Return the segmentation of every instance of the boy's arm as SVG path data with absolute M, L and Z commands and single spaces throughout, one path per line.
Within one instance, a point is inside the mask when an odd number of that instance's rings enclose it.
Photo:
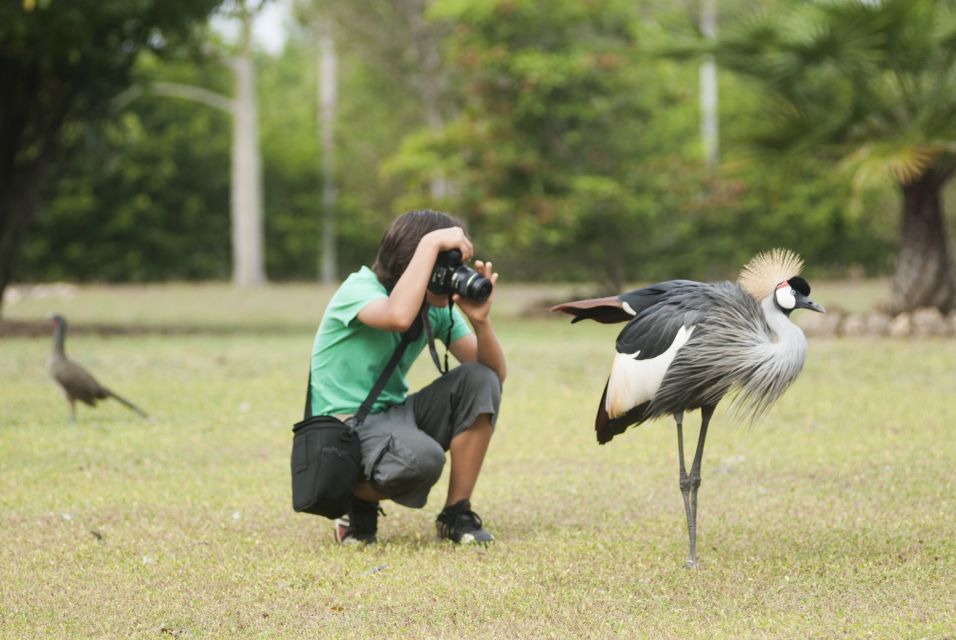
M 479 362 L 494 370 L 503 384 L 507 371 L 506 359 L 493 327 L 490 315 L 491 304 L 494 292 L 485 302 L 478 302 L 455 295 L 454 299 L 471 323 L 475 333 L 464 336 L 450 345 L 449 349 L 460 362 Z M 491 281 L 495 285 L 499 274 L 493 272 L 492 262 L 475 261 L 476 271 Z
M 464 260 L 470 260 L 473 250 L 472 245 L 461 227 L 451 227 L 433 231 L 422 237 L 409 264 L 388 297 L 372 301 L 359 312 L 357 317 L 362 323 L 377 329 L 393 332 L 404 332 L 412 325 L 420 309 L 438 253 L 453 249 L 461 251 Z

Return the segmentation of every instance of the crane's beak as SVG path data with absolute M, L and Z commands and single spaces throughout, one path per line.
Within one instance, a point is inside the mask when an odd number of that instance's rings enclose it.
M 824 307 L 814 302 L 807 297 L 799 293 L 796 297 L 796 303 L 795 308 L 802 308 L 821 313 L 825 313 Z

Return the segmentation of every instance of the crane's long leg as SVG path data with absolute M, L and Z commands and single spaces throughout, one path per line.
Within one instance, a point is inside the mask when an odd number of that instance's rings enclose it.
M 683 413 L 677 413 L 675 416 L 677 427 L 678 445 L 679 461 L 679 483 L 683 499 L 688 526 L 688 530 L 691 531 L 691 522 L 692 520 L 689 493 L 690 495 L 690 483 L 688 475 L 686 471 L 683 441 L 683 432 L 682 428 L 683 418 Z M 693 548 L 693 534 L 691 534 L 691 548 Z
M 697 493 L 701 482 L 700 469 L 707 430 L 714 408 L 704 406 L 701 410 L 702 416 L 702 421 L 696 450 L 690 473 L 686 471 L 683 446 L 683 437 L 682 428 L 683 414 L 674 414 L 677 424 L 680 470 L 680 486 L 684 502 L 688 528 L 689 542 L 689 554 L 684 566 L 696 569 L 699 565 L 696 550 L 696 533 Z

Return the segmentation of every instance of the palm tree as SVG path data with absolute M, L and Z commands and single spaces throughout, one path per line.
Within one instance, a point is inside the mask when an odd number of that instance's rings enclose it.
M 891 304 L 897 312 L 930 305 L 945 310 L 956 308 L 956 289 L 941 195 L 944 186 L 956 170 L 956 3 L 952 0 L 841 0 L 834 2 L 796 2 L 790 11 L 752 18 L 744 24 L 726 30 L 711 49 L 721 66 L 758 80 L 768 96 L 765 120 L 752 137 L 758 149 L 775 153 L 814 154 L 826 156 L 851 172 L 857 186 L 892 181 L 902 195 L 901 235 Z

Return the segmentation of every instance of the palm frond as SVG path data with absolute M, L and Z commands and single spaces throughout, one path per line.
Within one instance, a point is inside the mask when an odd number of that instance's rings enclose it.
M 956 6 L 952 0 L 883 0 L 874 3 L 857 0 L 832 0 L 794 4 L 788 11 L 756 17 L 737 27 L 726 29 L 713 50 L 719 65 L 760 82 L 767 97 L 762 112 L 762 121 L 754 125 L 748 140 L 755 155 L 823 153 L 842 160 L 841 166 L 860 184 L 891 180 L 903 184 L 920 176 L 943 154 L 949 154 L 956 141 Z
M 868 144 L 859 147 L 840 161 L 839 168 L 852 176 L 854 189 L 862 190 L 867 187 L 885 184 L 889 181 L 899 184 L 908 184 L 919 178 L 934 165 L 937 160 L 946 150 L 942 146 L 918 144 L 894 144 L 885 142 Z

